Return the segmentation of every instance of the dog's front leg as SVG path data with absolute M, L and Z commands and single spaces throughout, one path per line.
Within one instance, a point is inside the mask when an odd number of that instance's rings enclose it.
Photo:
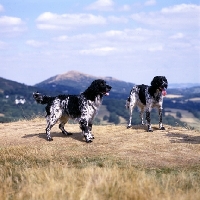
M 87 120 L 85 118 L 81 118 L 79 122 L 81 130 L 82 130 L 86 141 L 88 143 L 92 142 L 93 137 L 92 136 L 89 130 L 89 128 Z
M 144 125 L 144 121 L 143 117 L 144 109 L 142 106 L 140 109 L 140 114 L 141 124 Z
M 132 127 L 131 123 L 132 125 L 132 115 L 134 107 L 135 106 L 131 105 L 130 101 L 129 104 L 130 104 L 128 108 L 129 110 L 129 122 L 127 126 L 127 129 Z
M 159 129 L 161 130 L 165 130 L 165 128 L 162 123 L 162 108 L 159 108 Z
M 148 133 L 149 132 L 153 132 L 151 125 L 150 111 L 149 108 L 146 112 L 147 128 Z
M 56 120 L 52 120 L 54 119 L 49 116 L 46 117 L 47 123 L 46 132 L 46 136 L 48 141 L 53 141 L 53 139 L 50 134 L 51 129 L 54 125 L 56 122 Z
M 88 125 L 91 136 L 92 134 L 92 139 L 94 139 L 94 135 L 92 133 L 92 125 L 94 124 L 90 123 Z

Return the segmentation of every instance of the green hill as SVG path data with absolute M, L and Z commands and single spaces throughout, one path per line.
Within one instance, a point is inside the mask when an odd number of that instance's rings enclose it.
M 125 102 L 134 83 L 128 83 L 124 81 L 121 81 L 111 77 L 97 77 L 70 70 L 69 72 L 52 77 L 34 86 L 30 86 L 2 78 L 0 78 L 0 101 L 1 105 L 0 110 L 0 122 L 8 122 L 23 119 L 29 119 L 39 115 L 45 116 L 45 106 L 36 104 L 36 103 L 32 97 L 32 92 L 38 91 L 46 95 L 55 96 L 59 94 L 79 94 L 87 88 L 93 80 L 101 78 L 107 81 L 108 84 L 112 86 L 112 89 L 109 96 L 104 98 L 103 103 L 102 110 L 96 118 L 95 124 L 126 123 L 129 117 L 129 113 L 125 108 Z M 175 126 L 177 124 L 182 125 L 185 123 L 193 127 L 194 119 L 192 123 L 191 117 L 195 119 L 195 127 L 197 127 L 200 119 L 200 86 L 187 88 L 178 88 L 168 89 L 168 94 L 164 99 L 164 112 L 163 123 Z M 138 110 L 136 108 L 133 114 L 133 124 L 139 124 L 140 122 Z M 152 114 L 152 123 L 158 123 L 158 117 L 157 112 L 153 111 Z M 187 119 L 187 115 L 184 113 L 189 113 L 188 116 L 191 119 Z

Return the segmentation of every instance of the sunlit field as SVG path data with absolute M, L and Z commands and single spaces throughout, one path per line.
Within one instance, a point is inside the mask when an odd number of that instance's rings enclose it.
M 53 142 L 48 142 L 45 138 L 45 119 L 41 118 L 37 118 L 29 121 L 22 121 L 0 124 L 0 192 L 1 199 L 88 199 L 142 199 L 140 200 L 153 199 L 173 199 L 188 200 L 199 199 L 200 195 L 200 132 L 193 130 L 189 130 L 184 127 L 175 127 L 167 126 L 165 131 L 158 130 L 158 125 L 153 125 L 154 133 L 148 133 L 145 126 L 135 126 L 131 129 L 126 129 L 126 126 L 118 125 L 94 126 L 93 131 L 95 138 L 92 143 L 87 144 L 82 136 L 77 124 L 68 124 L 66 129 L 74 134 L 68 137 L 64 136 L 59 130 L 57 124 L 52 130 Z

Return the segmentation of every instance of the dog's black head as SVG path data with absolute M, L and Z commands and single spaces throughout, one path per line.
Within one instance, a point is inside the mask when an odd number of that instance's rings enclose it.
M 106 84 L 106 81 L 105 81 L 101 79 L 96 79 L 98 80 L 94 80 L 91 84 L 85 91 L 83 94 L 85 95 L 87 99 L 94 100 L 97 95 L 100 95 L 101 98 L 103 95 L 107 95 L 105 96 L 109 95 L 109 93 L 112 87 Z
M 151 84 L 152 87 L 155 88 L 156 91 L 157 89 L 162 92 L 162 93 L 165 97 L 166 93 L 166 90 L 168 86 L 168 82 L 165 76 L 155 76 L 152 81 Z

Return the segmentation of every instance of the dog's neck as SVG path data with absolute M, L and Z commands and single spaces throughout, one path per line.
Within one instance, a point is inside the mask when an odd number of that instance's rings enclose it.
M 151 85 L 148 89 L 149 92 L 152 97 L 156 98 L 157 96 L 161 96 L 161 91 L 157 88 L 152 86 Z
M 98 109 L 102 103 L 102 97 L 99 95 L 98 94 L 95 98 L 93 106 L 94 106 Z
M 87 100 L 95 101 L 97 97 L 101 99 L 102 99 L 103 95 L 104 94 L 98 94 L 89 88 L 85 90 L 86 91 L 82 93 Z

